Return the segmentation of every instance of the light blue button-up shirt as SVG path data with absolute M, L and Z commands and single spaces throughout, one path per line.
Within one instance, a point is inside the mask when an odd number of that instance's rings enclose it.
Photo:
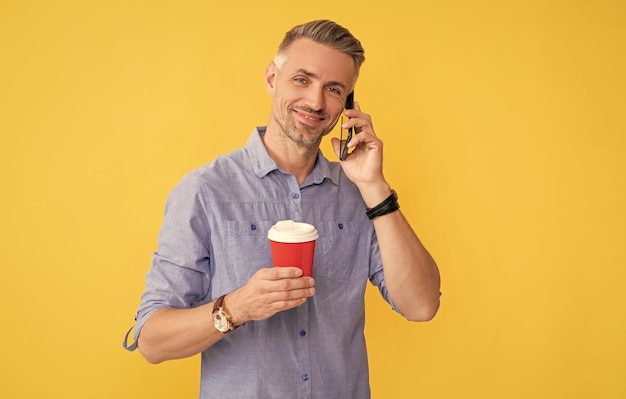
M 146 279 L 146 287 L 136 319 L 135 342 L 148 316 L 162 307 L 188 308 L 207 303 L 244 285 L 259 268 L 271 267 L 272 261 L 267 232 L 278 220 L 289 219 L 314 225 L 320 236 L 316 243 L 313 271 L 316 294 L 300 307 L 279 313 L 264 321 L 252 321 L 230 333 L 202 353 L 201 398 L 280 398 L 361 399 L 370 397 L 367 356 L 364 335 L 364 297 L 367 279 L 378 286 L 384 298 L 391 304 L 385 287 L 381 259 L 373 226 L 366 216 L 364 203 L 356 186 L 348 180 L 337 162 L 329 162 L 320 151 L 313 171 L 300 186 L 292 174 L 281 171 L 268 154 L 261 140 L 266 128 L 258 127 L 245 147 L 223 156 L 185 176 L 169 195 L 157 250 Z

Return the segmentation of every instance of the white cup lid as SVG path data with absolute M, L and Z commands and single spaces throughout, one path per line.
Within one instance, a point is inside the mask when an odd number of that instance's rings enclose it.
M 291 220 L 284 220 L 276 223 L 268 232 L 268 238 L 273 241 L 287 243 L 292 243 L 305 242 L 315 240 L 319 237 L 319 235 L 315 227 L 311 224 L 295 222 Z

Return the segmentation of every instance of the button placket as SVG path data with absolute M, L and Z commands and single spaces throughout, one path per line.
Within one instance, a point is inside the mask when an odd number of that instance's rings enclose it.
M 302 383 L 300 386 L 299 391 L 300 395 L 297 397 L 307 397 L 310 395 L 311 383 L 311 352 L 309 336 L 309 305 L 307 301 L 306 303 L 297 308 L 297 324 L 299 328 L 294 331 L 298 336 L 298 353 L 300 372 L 300 379 Z
M 303 214 L 302 209 L 302 197 L 298 186 L 291 191 L 290 196 L 290 201 L 291 219 L 295 221 L 302 221 Z

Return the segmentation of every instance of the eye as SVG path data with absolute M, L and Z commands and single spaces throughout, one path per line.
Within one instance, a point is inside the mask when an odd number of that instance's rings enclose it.
M 327 90 L 336 95 L 340 96 L 342 92 L 339 88 L 332 86 L 330 87 L 328 87 Z
M 307 84 L 308 82 L 308 80 L 303 77 L 296 77 L 295 76 L 294 81 L 301 84 Z

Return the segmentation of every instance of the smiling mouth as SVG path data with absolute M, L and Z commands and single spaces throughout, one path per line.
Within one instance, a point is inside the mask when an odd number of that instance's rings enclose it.
M 311 120 L 324 120 L 324 118 L 318 117 L 313 117 L 308 115 L 302 114 L 301 115 L 305 118 Z
M 323 121 L 327 118 L 323 115 L 320 115 L 310 111 L 306 110 L 304 110 L 294 109 L 294 112 L 298 114 L 301 118 L 312 121 L 316 122 L 321 121 Z

